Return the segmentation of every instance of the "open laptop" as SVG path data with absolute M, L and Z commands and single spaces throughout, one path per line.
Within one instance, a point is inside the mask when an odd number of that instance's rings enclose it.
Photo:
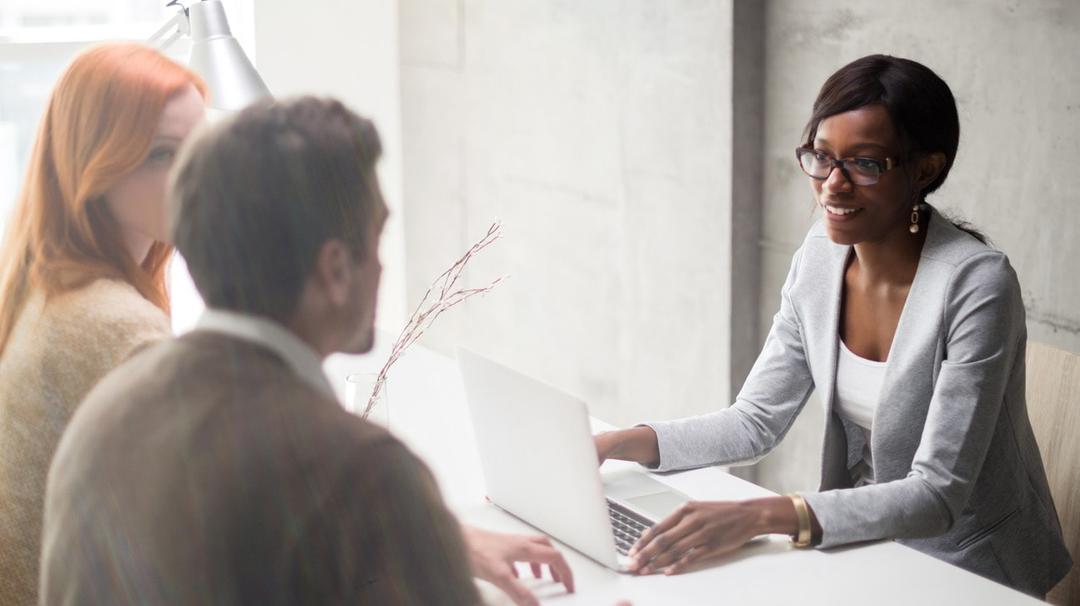
M 601 476 L 585 403 L 579 399 L 468 350 L 459 347 L 458 356 L 489 497 L 495 505 L 613 570 L 625 572 L 629 561 L 626 553 L 643 531 L 671 513 L 689 498 L 641 471 L 625 470 Z

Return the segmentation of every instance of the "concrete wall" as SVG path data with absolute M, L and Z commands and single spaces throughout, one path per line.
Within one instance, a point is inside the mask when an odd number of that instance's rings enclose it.
M 1008 254 L 1019 275 L 1028 312 L 1029 338 L 1080 353 L 1080 189 L 1080 32 L 1080 2 L 1047 0 L 913 1 L 901 3 L 857 3 L 826 0 L 811 3 L 788 0 L 770 0 L 766 10 L 766 117 L 762 254 L 763 258 L 761 331 L 764 335 L 791 257 L 813 219 L 810 190 L 792 157 L 818 88 L 833 71 L 859 56 L 879 52 L 912 58 L 931 67 L 949 83 L 957 99 L 961 121 L 961 141 L 957 160 L 944 187 L 929 200 L 970 220 Z M 780 491 L 816 488 L 823 417 L 821 404 L 812 400 L 781 448 L 757 465 L 757 481 Z
M 1047 0 L 875 3 L 732 0 L 728 2 L 404 0 L 401 4 L 402 107 L 409 299 L 416 300 L 434 277 L 499 215 L 505 220 L 506 239 L 477 262 L 467 279 L 476 284 L 506 272 L 513 276 L 499 291 L 444 316 L 427 341 L 443 348 L 465 343 L 587 397 L 598 415 L 616 423 L 700 413 L 727 405 L 764 339 L 791 256 L 815 217 L 809 186 L 792 159 L 815 95 L 826 76 L 853 59 L 876 51 L 909 57 L 931 66 L 950 83 L 958 100 L 962 125 L 960 153 L 948 182 L 930 201 L 969 219 L 1011 256 L 1024 289 L 1030 337 L 1080 353 L 1080 275 L 1072 260 L 1080 257 L 1080 173 L 1074 166 L 1080 155 L 1080 3 Z M 777 491 L 812 489 L 817 485 L 823 415 L 820 402 L 813 398 L 781 447 L 751 471 L 757 481 Z
M 405 263 L 401 181 L 402 153 L 400 120 L 401 112 L 398 59 L 398 8 L 396 0 L 366 0 L 359 2 L 340 0 L 307 0 L 301 4 L 276 0 L 254 0 L 256 65 L 272 93 L 280 98 L 301 94 L 331 95 L 340 99 L 352 109 L 373 120 L 379 131 L 384 151 L 378 169 L 382 189 L 391 213 L 381 241 L 380 254 L 384 267 L 379 296 L 378 326 L 396 333 L 405 318 Z
M 425 338 L 428 344 L 450 351 L 458 342 L 496 356 L 523 370 L 585 397 L 595 415 L 618 424 L 711 411 L 729 403 L 732 384 L 732 170 L 732 1 L 573 0 L 402 0 L 401 5 L 401 69 L 408 296 L 411 303 L 497 216 L 504 221 L 505 238 L 476 261 L 465 282 L 478 285 L 504 273 L 512 277 L 494 293 L 448 312 Z

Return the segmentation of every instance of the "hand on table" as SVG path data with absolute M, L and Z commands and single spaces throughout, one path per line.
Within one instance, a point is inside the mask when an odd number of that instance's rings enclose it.
M 649 574 L 662 571 L 666 574 L 678 574 L 692 565 L 716 559 L 737 549 L 761 533 L 759 529 L 760 510 L 750 506 L 748 502 L 701 502 L 691 501 L 683 505 L 674 513 L 646 531 L 629 552 L 631 559 L 630 570 L 637 574 Z
M 529 562 L 534 578 L 542 578 L 542 567 L 547 564 L 553 580 L 564 585 L 569 593 L 574 593 L 573 574 L 562 554 L 553 546 L 548 538 L 540 535 L 531 536 L 500 533 L 464 525 L 463 531 L 474 576 L 493 584 L 503 591 L 519 606 L 538 606 L 538 600 L 518 579 L 515 562 Z

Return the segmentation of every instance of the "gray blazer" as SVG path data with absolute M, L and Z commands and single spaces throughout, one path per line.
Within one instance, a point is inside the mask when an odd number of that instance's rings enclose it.
M 888 357 L 881 398 L 873 423 L 870 445 L 877 484 L 854 488 L 849 470 L 862 457 L 863 433 L 840 419 L 833 406 L 838 353 L 840 309 L 844 269 L 852 247 L 832 243 L 820 222 L 812 228 L 796 254 L 781 293 L 781 303 L 764 346 L 734 404 L 725 410 L 697 417 L 649 424 L 658 434 L 661 471 L 758 460 L 779 444 L 816 386 L 827 409 L 820 492 L 804 495 L 824 530 L 819 548 L 889 538 L 1032 595 L 1043 595 L 1063 577 L 1071 565 L 1025 405 L 1025 313 L 1017 278 L 1005 254 L 985 246 L 931 209 L 927 238 Z

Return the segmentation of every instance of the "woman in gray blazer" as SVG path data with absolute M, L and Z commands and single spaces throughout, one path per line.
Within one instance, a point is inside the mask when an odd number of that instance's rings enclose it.
M 979 233 L 945 218 L 924 200 L 943 183 L 958 151 L 959 123 L 954 98 L 947 84 L 925 66 L 906 59 L 877 55 L 856 60 L 829 77 L 819 93 L 797 159 L 824 214 L 795 254 L 766 343 L 733 406 L 715 413 L 601 434 L 595 439 L 600 457 L 632 460 L 661 471 L 758 460 L 780 443 L 815 387 L 827 409 L 820 492 L 735 502 L 691 502 L 647 532 L 632 551 L 638 573 L 674 572 L 730 552 L 760 534 L 791 533 L 798 546 L 826 547 L 889 538 L 1029 594 L 1044 595 L 1071 567 L 1024 402 L 1026 319 L 1017 277 L 1005 254 L 988 246 Z

